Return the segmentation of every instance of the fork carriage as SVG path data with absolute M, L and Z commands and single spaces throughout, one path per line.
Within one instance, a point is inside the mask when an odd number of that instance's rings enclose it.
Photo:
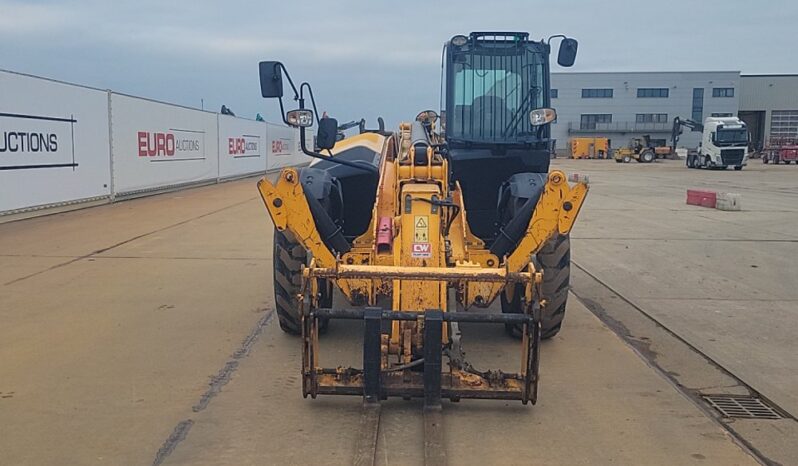
M 527 305 L 522 314 L 510 314 L 459 312 L 445 312 L 439 309 L 419 311 L 398 311 L 369 307 L 357 309 L 339 309 L 317 308 L 312 297 L 303 310 L 302 332 L 303 350 L 302 364 L 303 395 L 314 398 L 319 394 L 342 395 L 363 395 L 367 401 L 376 401 L 393 396 L 425 399 L 425 405 L 436 405 L 442 398 L 457 401 L 462 398 L 502 399 L 536 403 L 537 397 L 538 373 L 540 350 L 540 302 L 533 299 L 542 279 L 540 272 L 511 272 L 493 269 L 479 269 L 466 272 L 443 268 L 401 268 L 340 265 L 332 269 L 310 267 L 303 270 L 303 276 L 310 289 L 309 297 L 317 296 L 317 278 L 332 279 L 348 278 L 390 280 L 422 280 L 447 281 L 455 288 L 463 286 L 465 277 L 479 276 L 481 281 L 489 283 L 514 283 L 524 287 Z M 519 373 L 507 373 L 500 370 L 480 372 L 464 360 L 457 327 L 460 322 L 518 325 L 521 329 L 521 365 Z M 364 320 L 363 351 L 363 368 L 320 368 L 318 345 L 320 322 L 326 319 Z M 382 331 L 385 323 L 399 323 L 400 335 L 398 344 L 392 344 L 390 335 Z M 421 354 L 408 354 L 405 350 L 411 345 L 422 349 Z M 448 371 L 443 366 L 443 355 L 448 359 Z M 404 341 L 420 338 L 420 342 Z

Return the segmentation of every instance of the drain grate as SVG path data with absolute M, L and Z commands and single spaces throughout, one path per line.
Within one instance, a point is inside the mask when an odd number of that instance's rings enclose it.
M 759 398 L 745 395 L 702 395 L 705 400 L 725 417 L 732 418 L 757 419 L 781 419 L 783 416 L 772 407 Z

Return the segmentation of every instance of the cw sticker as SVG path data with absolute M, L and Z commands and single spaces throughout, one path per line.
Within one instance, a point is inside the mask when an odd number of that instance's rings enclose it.
M 414 222 L 414 243 L 429 243 L 429 221 L 428 216 L 424 215 L 416 215 Z
M 412 243 L 412 250 L 411 257 L 416 258 L 431 258 L 431 245 L 428 243 Z

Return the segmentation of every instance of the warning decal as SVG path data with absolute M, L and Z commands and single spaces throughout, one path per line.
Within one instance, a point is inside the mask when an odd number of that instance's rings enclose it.
M 416 215 L 414 223 L 414 243 L 429 243 L 429 221 L 428 216 L 424 215 Z

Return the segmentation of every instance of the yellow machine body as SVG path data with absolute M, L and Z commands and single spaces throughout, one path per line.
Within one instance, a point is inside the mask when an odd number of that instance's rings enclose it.
M 641 163 L 648 163 L 652 162 L 658 158 L 665 158 L 671 155 L 671 148 L 666 146 L 654 147 L 649 135 L 645 135 L 639 138 L 632 138 L 628 146 L 615 150 L 613 154 L 613 157 L 617 163 L 628 163 L 634 160 Z
M 609 139 L 604 137 L 576 137 L 570 139 L 570 158 L 575 159 L 594 158 L 601 159 L 608 158 L 610 153 L 610 148 Z
M 389 395 L 422 396 L 424 384 L 419 373 L 401 367 L 410 366 L 423 355 L 425 345 L 451 345 L 450 325 L 444 325 L 438 342 L 424 342 L 425 321 L 421 317 L 413 321 L 413 314 L 431 310 L 449 311 L 489 306 L 505 287 L 523 286 L 526 305 L 524 312 L 532 316 L 537 306 L 546 306 L 538 290 L 543 277 L 530 260 L 553 235 L 568 235 L 589 189 L 585 183 L 569 186 L 563 172 L 555 170 L 550 173 L 526 231 L 515 249 L 505 257 L 496 257 L 468 228 L 467 211 L 459 185 L 449 181 L 449 161 L 435 150 L 435 133 L 430 133 L 430 144 L 418 144 L 413 139 L 410 123 L 403 123 L 398 131 L 389 135 L 366 133 L 351 137 L 337 143 L 332 153 L 357 145 L 365 145 L 381 153 L 377 191 L 369 228 L 353 242 L 350 252 L 336 256 L 325 244 L 317 230 L 296 168 L 285 168 L 275 180 L 261 179 L 257 186 L 277 230 L 290 232 L 313 258 L 303 270 L 303 390 L 305 395 L 328 394 L 358 394 L 363 392 L 364 373 L 353 369 L 323 369 L 318 362 L 318 315 L 323 315 L 317 301 L 319 280 L 333 281 L 350 303 L 372 306 L 388 302 L 390 307 L 385 313 L 396 313 L 396 320 L 391 320 L 389 333 L 380 336 L 381 393 Z M 464 397 L 536 400 L 529 390 L 531 378 L 537 383 L 537 359 L 530 361 L 537 346 L 528 332 L 522 340 L 522 370 L 515 374 L 505 374 L 500 371 L 478 372 L 466 364 L 452 364 L 442 381 L 444 395 L 453 399 Z M 379 230 L 389 224 L 390 232 Z

